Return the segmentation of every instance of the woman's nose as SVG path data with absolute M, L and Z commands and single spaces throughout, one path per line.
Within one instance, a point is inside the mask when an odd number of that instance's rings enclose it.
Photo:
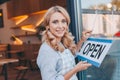
M 61 22 L 57 25 L 62 28 L 63 26 L 63 24 Z

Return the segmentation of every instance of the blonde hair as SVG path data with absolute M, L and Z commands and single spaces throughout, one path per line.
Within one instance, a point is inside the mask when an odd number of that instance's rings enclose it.
M 66 19 L 68 27 L 70 23 L 70 18 L 68 13 L 67 12 L 63 7 L 58 6 L 54 6 L 49 9 L 48 10 L 46 14 L 44 15 L 44 19 L 43 24 L 46 28 L 45 32 L 44 30 L 42 41 L 46 41 L 54 50 L 62 52 L 63 51 L 64 51 L 64 47 L 66 48 L 70 49 L 73 54 L 76 52 L 76 44 L 74 42 L 74 38 L 71 33 L 67 30 L 62 38 L 62 41 L 61 41 L 64 46 L 63 48 L 63 46 L 61 44 L 57 43 L 56 37 L 50 32 L 48 27 L 51 15 L 56 12 L 57 12 L 61 13 Z

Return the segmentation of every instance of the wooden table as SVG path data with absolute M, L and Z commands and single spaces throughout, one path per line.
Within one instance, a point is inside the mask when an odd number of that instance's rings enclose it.
M 18 62 L 19 60 L 18 59 L 14 59 L 10 58 L 11 59 L 0 59 L 0 65 L 3 65 L 4 76 L 4 80 L 8 80 L 8 74 L 7 71 L 8 73 L 7 68 L 7 64 L 10 63 Z

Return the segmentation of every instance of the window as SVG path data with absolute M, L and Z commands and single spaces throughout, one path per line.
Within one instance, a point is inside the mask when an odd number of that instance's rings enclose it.
M 83 29 L 86 29 L 93 30 L 93 33 L 91 34 L 101 34 L 105 36 L 114 36 L 114 34 L 120 30 L 120 14 L 119 12 L 120 8 L 119 4 L 120 6 L 120 1 L 118 0 L 88 0 L 90 1 L 86 0 L 81 0 L 82 15 Z

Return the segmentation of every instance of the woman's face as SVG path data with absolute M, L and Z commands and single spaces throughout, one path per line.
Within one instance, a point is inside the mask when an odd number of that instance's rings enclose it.
M 61 39 L 64 35 L 68 27 L 66 19 L 61 13 L 57 12 L 55 12 L 55 13 L 51 15 L 49 25 L 50 31 L 57 39 Z

